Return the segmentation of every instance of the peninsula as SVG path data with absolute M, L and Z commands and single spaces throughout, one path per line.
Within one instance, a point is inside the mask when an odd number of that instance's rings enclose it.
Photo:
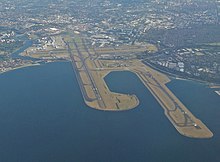
M 113 71 L 130 71 L 136 74 L 162 107 L 166 116 L 180 134 L 193 138 L 210 138 L 214 135 L 206 126 L 203 122 L 196 118 L 172 92 L 167 88 L 166 84 L 170 81 L 167 76 L 151 68 L 142 62 L 140 59 L 132 58 L 133 54 L 146 50 L 143 46 L 134 45 L 128 46 L 98 48 L 94 48 L 87 43 L 86 38 L 76 34 L 69 34 L 64 36 L 63 40 L 66 44 L 72 63 L 76 75 L 86 104 L 95 109 L 107 111 L 119 111 L 131 109 L 137 107 L 139 103 L 138 98 L 134 95 L 122 94 L 111 92 L 105 82 L 104 77 L 109 73 Z M 123 59 L 119 58 L 123 56 Z

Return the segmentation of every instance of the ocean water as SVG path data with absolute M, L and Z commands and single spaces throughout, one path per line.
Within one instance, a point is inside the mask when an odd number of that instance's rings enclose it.
M 75 76 L 72 67 L 70 63 L 60 62 L 62 63 L 54 63 L 20 69 L 8 72 L 0 75 L 0 161 L 9 162 L 17 161 L 28 162 L 39 162 L 43 161 L 52 162 L 58 162 L 62 161 L 69 162 L 135 162 L 158 161 L 166 161 L 170 162 L 183 161 L 201 162 L 210 161 L 220 161 L 220 97 L 212 90 L 205 85 L 190 81 L 174 80 L 167 85 L 191 111 L 196 116 L 200 119 L 213 131 L 214 135 L 213 139 L 193 139 L 185 137 L 179 134 L 165 116 L 163 110 L 151 94 L 139 80 L 135 74 L 128 72 L 118 72 L 110 73 L 105 79 L 110 89 L 117 92 L 135 94 L 140 98 L 140 105 L 135 109 L 123 112 L 105 112 L 92 109 L 85 105 Z

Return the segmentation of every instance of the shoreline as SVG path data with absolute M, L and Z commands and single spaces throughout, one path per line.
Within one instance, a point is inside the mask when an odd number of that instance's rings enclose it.
M 33 64 L 28 64 L 17 67 L 13 68 L 12 69 L 1 72 L 0 71 L 0 75 L 8 72 L 13 71 L 24 68 L 34 66 L 38 66 L 42 64 L 38 63 L 35 63 Z
M 185 136 L 193 138 L 211 138 L 214 134 L 206 127 L 204 123 L 194 116 L 172 93 L 172 92 L 164 85 L 170 81 L 164 74 L 163 74 L 159 76 L 157 72 L 152 69 L 148 68 L 147 67 L 147 71 L 145 71 L 144 72 L 142 68 L 138 68 L 139 66 L 136 67 L 131 67 L 131 69 L 124 69 L 110 70 L 102 74 L 100 78 L 107 88 L 106 91 L 114 96 L 121 95 L 126 95 L 124 94 L 116 93 L 111 91 L 108 87 L 108 86 L 105 82 L 105 77 L 110 73 L 116 71 L 129 71 L 132 73 L 136 74 L 145 86 L 151 93 L 159 103 L 162 107 L 166 116 L 179 133 Z M 85 97 L 83 94 L 83 97 L 86 104 L 87 105 L 93 109 L 100 110 L 98 111 L 115 112 L 121 112 L 127 110 L 131 110 L 137 107 L 140 103 L 139 99 L 134 95 L 130 95 L 132 96 L 136 99 L 135 101 L 136 103 L 132 106 L 120 109 L 110 108 L 104 109 L 101 107 L 97 106 L 97 103 L 93 102 L 88 102 Z M 38 63 L 36 64 L 29 64 L 22 66 L 9 70 L 10 71 L 31 66 L 42 65 Z M 174 111 L 170 106 L 173 107 L 173 103 L 173 98 L 180 108 Z M 190 119 L 190 122 L 184 123 L 187 125 L 183 125 L 182 122 L 184 118 L 184 114 L 188 115 L 187 119 Z M 151 73 L 153 77 L 146 76 L 144 75 L 146 72 L 150 72 Z M 162 90 L 157 88 L 157 85 L 162 87 Z M 153 80 L 154 76 L 158 82 Z M 165 101 L 166 97 L 169 101 Z M 181 111 L 185 111 L 183 115 Z M 165 89 L 166 93 L 163 91 Z M 171 99 L 169 98 L 171 95 Z M 152 85 L 150 84 L 153 83 Z
M 0 75 L 8 72 L 13 71 L 20 69 L 34 66 L 38 66 L 43 65 L 42 63 L 35 63 L 31 64 L 27 64 L 17 67 L 11 69 L 3 72 L 0 72 Z M 66 60 L 64 60 L 60 61 L 62 60 L 58 60 L 56 61 L 47 62 L 43 63 L 45 64 L 57 62 L 70 62 L 72 61 Z
M 220 89 L 220 84 L 218 83 L 210 82 L 194 78 L 188 77 L 186 78 L 180 75 L 171 73 L 158 68 L 154 66 L 147 62 L 144 62 L 144 64 L 146 64 L 153 69 L 158 71 L 166 75 L 171 78 L 178 80 L 194 81 L 199 83 L 208 85 L 210 88 L 215 87 L 219 87 Z

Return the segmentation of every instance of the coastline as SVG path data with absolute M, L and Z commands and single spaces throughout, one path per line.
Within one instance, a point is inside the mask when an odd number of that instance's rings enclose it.
M 35 63 L 33 64 L 28 64 L 17 67 L 11 69 L 1 72 L 0 71 L 0 75 L 8 72 L 20 69 L 33 66 L 38 66 L 42 64 L 38 63 Z
M 154 66 L 149 63 L 145 62 L 143 63 L 146 64 L 151 67 L 151 68 L 160 72 L 164 74 L 173 79 L 183 80 L 190 81 L 194 81 L 199 83 L 208 85 L 210 88 L 215 87 L 213 88 L 217 87 L 220 87 L 220 84 L 206 81 L 202 80 L 189 77 L 183 77 L 180 75 L 175 74 L 165 71 Z
M 0 75 L 8 72 L 20 69 L 28 67 L 36 66 L 43 65 L 40 63 L 34 63 L 32 64 L 27 64 L 17 67 L 13 68 L 3 72 L 0 72 Z M 49 63 L 58 62 L 71 62 L 68 60 L 59 60 L 55 61 L 45 62 L 45 64 Z

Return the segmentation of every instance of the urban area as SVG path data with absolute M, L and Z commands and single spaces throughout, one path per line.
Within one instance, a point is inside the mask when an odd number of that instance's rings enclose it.
M 126 45 L 138 45 L 147 48 L 142 52 L 134 52 L 130 55 L 105 54 L 104 56 L 100 56 L 99 59 L 121 59 L 138 58 L 148 65 L 167 74 L 179 77 L 188 78 L 215 83 L 220 83 L 220 26 L 219 21 L 220 1 L 206 0 L 153 0 L 149 1 L 143 0 L 139 0 L 134 3 L 123 0 L 79 0 L 71 1 L 63 0 L 45 1 L 40 3 L 36 0 L 27 2 L 27 0 L 8 1 L 2 0 L 0 4 L 0 72 L 4 72 L 12 69 L 43 62 L 47 62 L 61 60 L 69 60 L 68 55 L 64 52 L 65 45 L 59 36 L 70 31 L 85 36 L 91 47 L 118 47 Z M 22 55 L 18 54 L 22 49 L 24 51 Z

